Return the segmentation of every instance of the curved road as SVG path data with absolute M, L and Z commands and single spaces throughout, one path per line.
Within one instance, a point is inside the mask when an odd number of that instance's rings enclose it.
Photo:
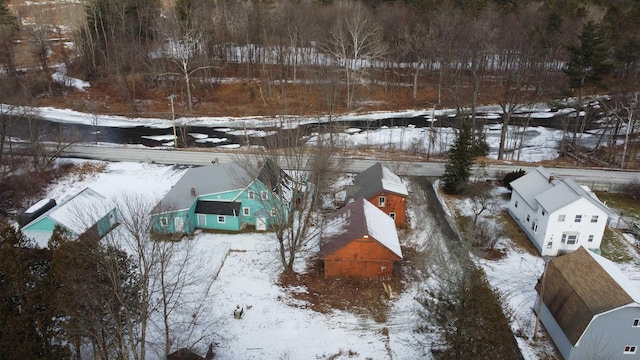
M 232 161 L 244 155 L 234 151 L 220 152 L 168 149 L 105 147 L 101 147 L 82 145 L 73 145 L 64 152 L 64 156 L 111 161 L 121 161 L 150 162 L 164 164 L 205 165 L 216 161 L 223 162 Z M 579 168 L 565 168 L 547 167 L 548 171 L 556 176 L 573 178 L 576 182 L 589 185 L 600 184 L 608 184 L 612 186 L 609 190 L 634 182 L 640 182 L 640 171 L 624 171 L 613 169 Z M 346 172 L 359 172 L 379 161 L 400 175 L 409 176 L 419 176 L 440 177 L 444 172 L 444 163 L 416 161 L 393 161 L 370 159 L 363 159 L 345 158 L 343 167 Z M 521 168 L 528 172 L 533 170 L 536 166 L 527 166 L 491 164 L 478 172 L 480 177 L 494 177 L 498 174 L 516 170 Z

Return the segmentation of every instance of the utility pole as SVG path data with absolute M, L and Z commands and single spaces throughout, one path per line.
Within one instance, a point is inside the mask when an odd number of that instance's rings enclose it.
M 173 130 L 174 140 L 174 148 L 178 147 L 177 135 L 175 119 L 174 100 L 176 96 L 175 94 L 171 94 L 168 98 L 170 100 L 172 117 Z

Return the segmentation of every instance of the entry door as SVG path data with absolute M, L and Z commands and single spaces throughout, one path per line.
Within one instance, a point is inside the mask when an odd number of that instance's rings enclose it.
M 256 222 L 255 226 L 257 231 L 266 231 L 267 229 L 266 223 L 266 219 L 262 217 L 256 217 Z
M 184 227 L 184 219 L 181 217 L 175 217 L 174 222 L 174 230 L 176 233 L 181 232 L 183 231 Z

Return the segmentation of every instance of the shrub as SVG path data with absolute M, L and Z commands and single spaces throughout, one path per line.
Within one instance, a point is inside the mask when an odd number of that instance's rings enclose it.
M 522 169 L 518 169 L 520 170 L 510 172 L 505 175 L 502 181 L 502 185 L 511 191 L 512 189 L 510 183 L 515 180 L 525 175 L 526 171 Z

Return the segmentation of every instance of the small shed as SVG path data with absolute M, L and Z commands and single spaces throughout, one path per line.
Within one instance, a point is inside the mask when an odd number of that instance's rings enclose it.
M 391 275 L 394 263 L 402 258 L 402 253 L 394 221 L 382 211 L 372 204 L 362 198 L 358 198 L 329 216 L 323 223 L 320 244 L 320 254 L 324 261 L 324 273 L 326 277 L 349 277 L 378 278 Z

